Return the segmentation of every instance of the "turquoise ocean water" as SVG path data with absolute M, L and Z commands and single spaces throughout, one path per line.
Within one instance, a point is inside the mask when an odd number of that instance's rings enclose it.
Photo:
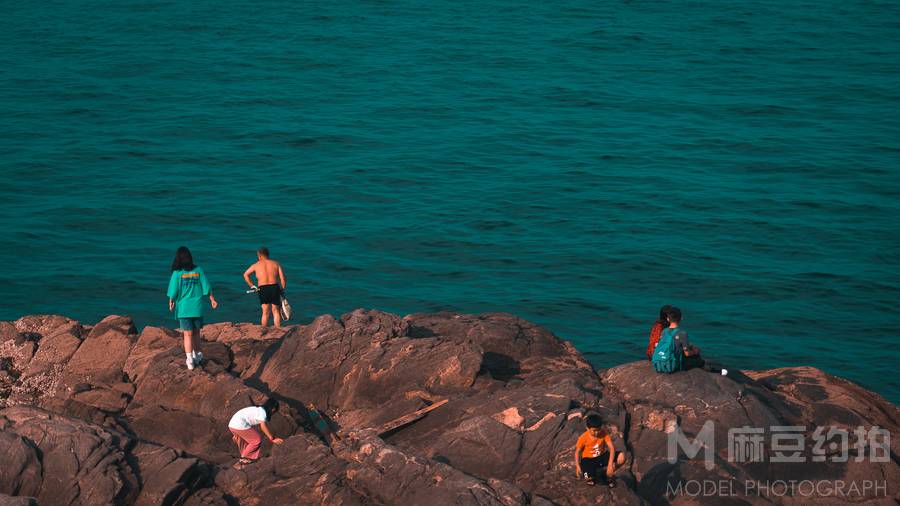
M 0 320 L 33 313 L 60 313 L 91 323 L 110 313 L 132 314 L 139 325 L 171 325 L 164 294 L 174 249 L 187 244 L 210 277 L 222 305 L 207 321 L 253 321 L 259 310 L 240 278 L 259 245 L 267 245 L 287 269 L 290 298 L 301 319 L 367 307 L 403 313 L 438 310 L 514 312 L 572 340 L 599 368 L 642 357 L 647 331 L 660 304 L 673 303 L 685 309 L 685 325 L 705 352 L 738 369 L 808 364 L 842 375 L 900 402 L 897 299 L 900 293 L 900 8 L 896 2 L 771 0 L 726 1 L 414 2 L 407 1 L 291 2 L 8 2 L 0 19 L 0 266 Z

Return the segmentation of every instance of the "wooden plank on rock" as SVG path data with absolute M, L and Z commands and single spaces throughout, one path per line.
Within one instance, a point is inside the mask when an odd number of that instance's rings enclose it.
M 443 399 L 409 414 L 404 415 L 385 424 L 379 429 L 379 436 L 381 436 L 396 429 L 412 423 L 424 417 L 429 412 L 447 403 L 449 399 Z

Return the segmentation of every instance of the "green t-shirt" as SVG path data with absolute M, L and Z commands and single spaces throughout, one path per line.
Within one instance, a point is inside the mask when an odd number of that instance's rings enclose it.
M 202 317 L 203 311 L 202 298 L 210 294 L 210 285 L 201 267 L 196 267 L 191 271 L 178 270 L 173 272 L 169 284 L 167 294 L 169 298 L 175 301 L 175 318 L 181 318 Z

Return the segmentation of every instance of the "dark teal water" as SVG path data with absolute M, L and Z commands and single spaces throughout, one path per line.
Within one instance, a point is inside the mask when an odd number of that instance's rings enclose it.
M 487 0 L 476 2 L 21 2 L 4 5 L 0 23 L 0 170 L 1 320 L 32 313 L 62 313 L 89 323 L 111 313 L 131 313 L 140 325 L 170 325 L 164 294 L 174 249 L 187 244 L 211 278 L 222 305 L 207 321 L 255 320 L 255 298 L 243 294 L 241 275 L 262 243 L 286 266 L 291 300 L 302 320 L 369 306 L 401 313 L 447 309 L 466 312 L 511 311 L 574 341 L 599 368 L 641 357 L 654 312 L 665 302 L 682 306 L 693 338 L 704 350 L 737 369 L 810 364 L 849 378 L 900 402 L 897 299 L 900 294 L 900 7 L 896 2 L 850 1 L 643 2 L 639 1 L 535 3 Z

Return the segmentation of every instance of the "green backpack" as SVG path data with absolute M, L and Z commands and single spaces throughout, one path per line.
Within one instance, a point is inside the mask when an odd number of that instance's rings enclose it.
M 676 328 L 675 329 L 667 328 L 663 332 L 654 350 L 651 361 L 656 372 L 663 373 L 673 373 L 682 370 L 683 366 L 683 354 L 677 349 L 674 337 L 680 330 Z

